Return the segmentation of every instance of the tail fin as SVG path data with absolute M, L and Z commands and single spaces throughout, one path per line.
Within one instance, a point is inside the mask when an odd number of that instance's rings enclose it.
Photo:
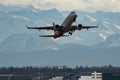
M 53 26 L 55 26 L 55 23 L 53 21 Z

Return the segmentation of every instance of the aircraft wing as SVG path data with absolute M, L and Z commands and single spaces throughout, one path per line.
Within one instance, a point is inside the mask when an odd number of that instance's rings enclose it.
M 71 29 L 72 30 L 74 30 L 79 29 L 77 30 L 85 29 L 94 28 L 98 28 L 98 24 L 97 26 L 77 26 L 73 25 Z
M 99 26 L 82 26 L 81 30 L 82 29 L 86 29 L 93 28 L 97 28 Z
M 44 30 L 54 30 L 53 26 L 40 27 L 30 27 L 26 26 L 28 30 L 29 29 L 33 29 Z

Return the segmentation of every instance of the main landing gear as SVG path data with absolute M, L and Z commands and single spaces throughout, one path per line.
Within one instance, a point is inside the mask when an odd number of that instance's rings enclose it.
M 67 33 L 70 35 L 72 35 L 72 32 Z

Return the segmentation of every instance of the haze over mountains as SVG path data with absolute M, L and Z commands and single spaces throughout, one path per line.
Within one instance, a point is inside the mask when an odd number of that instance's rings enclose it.
M 81 11 L 74 11 L 78 14 L 78 18 L 74 24 L 92 25 L 96 25 L 99 24 L 99 28 L 86 30 L 76 31 L 72 36 L 59 38 L 60 39 L 44 38 L 40 38 L 39 35 L 48 34 L 53 34 L 52 30 L 51 32 L 46 31 L 28 30 L 27 30 L 25 26 L 27 25 L 32 26 L 43 26 L 50 25 L 54 22 L 57 24 L 61 24 L 67 16 L 68 15 L 70 11 L 59 12 L 57 9 L 45 10 L 40 10 L 36 9 L 31 6 L 26 7 L 22 7 L 8 6 L 0 5 L 0 60 L 1 66 L 14 66 L 35 65 L 64 65 L 64 64 L 72 66 L 77 65 L 107 65 L 105 64 L 119 65 L 120 56 L 119 51 L 120 53 L 119 47 L 120 49 L 120 21 L 119 23 L 120 17 L 120 12 L 108 12 L 98 11 L 94 13 L 85 12 Z

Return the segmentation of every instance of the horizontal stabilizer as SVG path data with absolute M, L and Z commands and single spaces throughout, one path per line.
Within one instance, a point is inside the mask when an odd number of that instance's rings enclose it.
M 38 37 L 54 37 L 54 35 L 41 35 Z

